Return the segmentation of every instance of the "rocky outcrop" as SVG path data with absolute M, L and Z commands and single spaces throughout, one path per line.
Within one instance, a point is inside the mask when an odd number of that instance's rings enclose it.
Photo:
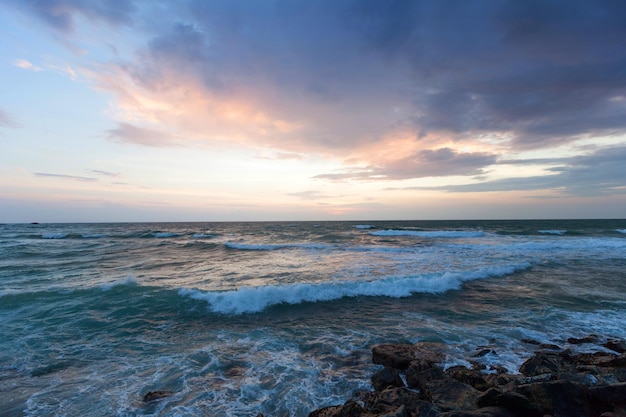
M 584 338 L 569 338 L 569 345 L 593 344 L 598 346 L 596 353 L 579 353 L 553 345 L 545 345 L 527 339 L 521 342 L 538 347 L 536 353 L 522 364 L 518 373 L 512 374 L 500 367 L 493 367 L 487 372 L 477 363 L 471 361 L 477 357 L 496 352 L 484 348 L 468 361 L 473 367 L 454 366 L 444 370 L 443 366 L 449 346 L 431 343 L 405 344 L 383 344 L 372 347 L 372 361 L 384 367 L 372 376 L 373 391 L 361 393 L 344 404 L 325 408 L 311 412 L 310 417 L 563 417 L 626 417 L 626 341 L 613 339 L 603 340 L 601 336 L 591 335 Z

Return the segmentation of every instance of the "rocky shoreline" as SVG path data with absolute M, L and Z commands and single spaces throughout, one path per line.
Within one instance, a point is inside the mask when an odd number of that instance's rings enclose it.
M 518 373 L 513 374 L 498 365 L 487 369 L 476 361 L 479 356 L 495 352 L 489 348 L 481 349 L 469 361 L 473 367 L 455 366 L 444 369 L 447 345 L 434 343 L 400 344 L 382 344 L 372 347 L 372 362 L 385 367 L 371 376 L 373 391 L 357 393 L 354 398 L 341 405 L 327 407 L 310 412 L 309 417 L 559 417 L 626 417 L 626 341 L 591 335 L 581 339 L 570 338 L 567 342 L 571 346 L 598 345 L 595 353 L 581 353 L 574 349 L 563 349 L 555 345 L 547 345 L 526 339 L 521 343 L 536 345 L 535 354 L 523 363 Z

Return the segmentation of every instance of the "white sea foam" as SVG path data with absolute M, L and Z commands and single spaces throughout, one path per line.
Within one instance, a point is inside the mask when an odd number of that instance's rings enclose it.
M 43 239 L 63 239 L 67 237 L 68 235 L 68 233 L 45 233 L 41 235 L 42 240 Z
M 86 234 L 82 234 L 82 237 L 87 239 L 91 239 L 107 237 L 109 235 L 102 233 L 84 233 Z
M 225 242 L 224 245 L 225 246 L 232 249 L 254 251 L 270 251 L 284 249 L 304 249 L 321 250 L 328 249 L 333 247 L 332 245 L 322 244 L 309 244 L 305 243 L 299 244 L 295 243 L 285 244 L 249 244 L 229 242 Z
M 486 234 L 482 231 L 466 231 L 448 230 L 428 231 L 402 230 L 388 229 L 385 230 L 370 232 L 371 235 L 378 236 L 412 236 L 430 238 L 458 238 L 477 237 L 481 237 Z
M 153 236 L 157 238 L 165 238 L 178 237 L 179 235 L 179 234 L 171 232 L 156 232 L 152 234 L 154 235 Z
M 213 238 L 215 236 L 211 234 L 201 233 L 196 233 L 192 235 L 192 238 L 197 239 L 209 238 Z
M 626 234 L 626 229 L 615 229 L 616 232 Z
M 297 304 L 305 302 L 332 301 L 345 297 L 370 296 L 382 296 L 398 298 L 410 296 L 415 293 L 439 293 L 459 288 L 463 282 L 490 277 L 507 275 L 530 267 L 530 263 L 521 263 L 516 265 L 494 266 L 472 271 L 454 272 L 448 272 L 441 274 L 426 274 L 403 277 L 394 277 L 373 281 L 354 281 L 273 285 L 257 287 L 242 287 L 237 290 L 217 292 L 206 292 L 190 289 L 179 290 L 181 295 L 208 302 L 212 311 L 227 314 L 238 314 L 259 312 L 270 306 L 280 304 Z
M 129 275 L 122 279 L 106 283 L 104 283 L 99 286 L 101 290 L 106 291 L 110 290 L 115 287 L 119 286 L 136 285 L 138 284 L 138 281 L 131 275 Z
M 538 233 L 544 234 L 557 235 L 562 235 L 566 233 L 568 231 L 566 230 L 562 230 L 551 229 L 547 230 L 538 230 Z

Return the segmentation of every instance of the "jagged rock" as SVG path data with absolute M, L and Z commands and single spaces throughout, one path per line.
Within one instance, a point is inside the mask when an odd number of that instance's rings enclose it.
M 546 374 L 556 374 L 563 371 L 566 367 L 566 362 L 564 358 L 557 353 L 547 352 L 538 352 L 532 357 L 525 361 L 521 366 L 519 370 L 524 376 L 531 377 Z
M 593 388 L 590 390 L 593 400 L 603 408 L 607 408 L 609 407 L 613 408 L 617 406 L 626 406 L 626 383 L 619 383 L 615 384 Z M 602 410 L 606 412 L 611 410 Z
M 433 363 L 431 367 L 425 368 L 421 362 L 413 362 L 409 368 L 406 371 L 405 375 L 407 383 L 409 387 L 423 390 L 428 382 L 445 379 L 446 375 L 441 367 Z
M 440 417 L 525 417 L 524 415 L 514 412 L 505 408 L 499 407 L 486 407 L 477 410 L 469 411 L 452 411 L 443 413 L 438 416 Z
M 591 398 L 591 394 L 588 388 L 581 384 L 569 381 L 555 380 L 557 381 L 541 382 L 515 387 L 515 392 L 523 395 L 542 409 L 544 414 L 549 414 L 555 417 L 590 416 L 592 412 L 590 402 Z
M 426 364 L 433 364 L 442 362 L 445 358 L 445 345 L 437 343 L 432 343 L 423 342 L 415 344 L 383 344 L 375 345 L 372 349 L 372 359 L 373 363 L 400 370 L 404 370 L 410 365 L 412 361 L 418 360 Z
M 476 403 L 479 396 L 480 392 L 471 386 L 461 382 L 450 379 L 448 380 L 442 380 L 430 381 L 426 383 L 423 393 L 423 397 L 439 407 L 443 411 L 457 410 L 472 410 L 477 407 Z
M 149 402 L 161 399 L 172 395 L 173 393 L 172 391 L 164 390 L 158 390 L 156 391 L 150 391 L 146 393 L 143 397 L 143 402 Z
M 432 405 L 422 400 L 420 394 L 414 390 L 403 388 L 389 388 L 379 392 L 375 392 L 368 395 L 364 398 L 365 409 L 375 415 L 385 414 L 394 411 L 398 406 L 402 405 L 413 415 L 421 415 L 418 410 L 424 410 L 425 408 L 432 409 Z
M 485 391 L 491 386 L 487 380 L 488 375 L 478 370 L 470 369 L 463 366 L 456 366 L 447 369 L 445 373 L 452 378 L 460 382 L 470 385 L 480 391 Z
M 571 344 L 575 344 L 594 343 L 598 343 L 599 339 L 599 335 L 592 334 L 582 338 L 574 338 L 572 337 L 567 339 L 567 342 Z
M 322 408 L 315 410 L 310 413 L 309 413 L 308 417 L 334 417 L 338 416 L 338 412 L 341 410 L 342 406 L 338 405 L 340 406 L 331 406 Z
M 372 361 L 387 366 L 372 377 L 372 384 L 377 391 L 362 394 L 361 402 L 349 401 L 343 405 L 324 408 L 311 413 L 309 417 L 540 417 L 546 415 L 553 417 L 626 417 L 626 352 L 619 352 L 623 347 L 623 341 L 613 339 L 604 343 L 607 349 L 613 348 L 614 352 L 577 353 L 572 349 L 561 350 L 556 346 L 550 346 L 550 350 L 539 350 L 520 367 L 521 374 L 510 374 L 503 367 L 490 367 L 498 374 L 481 372 L 481 368 L 452 367 L 444 371 L 442 364 L 445 359 L 446 345 L 430 343 L 377 345 L 372 350 Z M 588 338 L 570 339 L 569 344 L 597 343 L 601 338 L 592 335 Z M 403 372 L 408 387 L 403 387 L 402 376 Z M 527 341 L 534 346 L 539 342 Z M 480 351 L 485 354 L 492 352 Z
M 372 348 L 372 361 L 374 364 L 378 364 L 395 369 L 402 370 L 407 368 L 411 362 L 416 358 L 415 353 L 415 346 L 410 344 L 382 344 L 376 345 Z
M 502 391 L 495 388 L 491 388 L 477 399 L 477 406 L 481 408 L 486 407 L 501 407 L 526 417 L 542 417 L 542 409 L 533 403 L 525 396 L 513 391 Z
M 372 385 L 376 391 L 381 391 L 390 386 L 395 387 L 403 387 L 404 383 L 399 373 L 396 369 L 385 367 L 385 368 L 377 372 L 373 375 L 371 379 Z
M 609 339 L 602 345 L 606 348 L 614 351 L 618 353 L 626 353 L 626 341 L 618 339 Z

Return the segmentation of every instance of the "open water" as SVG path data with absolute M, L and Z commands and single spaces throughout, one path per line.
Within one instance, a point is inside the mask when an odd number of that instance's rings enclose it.
M 566 339 L 594 334 L 626 338 L 626 220 L 554 220 L 537 221 L 214 223 L 76 224 L 0 225 L 0 416 L 257 416 L 305 416 L 313 409 L 345 402 L 358 390 L 370 388 L 372 345 L 383 342 L 440 341 L 451 346 L 446 364 L 462 364 L 478 350 L 488 345 L 495 351 L 477 359 L 487 365 L 501 365 L 514 372 L 536 347 L 520 342 L 525 338 L 567 346 Z M 152 390 L 171 390 L 172 396 L 145 404 L 142 396 Z

